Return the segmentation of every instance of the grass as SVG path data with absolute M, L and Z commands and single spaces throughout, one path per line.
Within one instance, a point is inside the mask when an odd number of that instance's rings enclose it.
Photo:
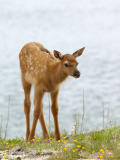
M 120 127 L 115 127 L 113 128 L 108 129 L 104 129 L 101 131 L 95 131 L 87 134 L 79 135 L 76 137 L 78 141 L 77 144 L 78 145 L 84 146 L 86 151 L 87 156 L 89 155 L 87 154 L 94 153 L 98 153 L 98 155 L 101 154 L 105 159 L 105 156 L 107 160 L 108 157 L 106 157 L 107 154 L 112 153 L 113 157 L 110 158 L 115 159 L 120 159 Z M 103 151 L 100 153 L 98 152 Z
M 0 150 L 4 150 L 6 155 L 7 155 L 7 153 L 11 151 L 11 149 L 18 146 L 22 149 L 30 156 L 31 151 L 39 151 L 39 157 L 43 156 L 44 150 L 48 150 L 51 154 L 49 158 L 49 160 L 57 160 L 55 159 L 64 160 L 77 160 L 81 158 L 85 158 L 89 160 L 93 158 L 105 159 L 110 160 L 119 160 L 120 158 L 120 127 L 112 127 L 114 128 L 104 129 L 100 131 L 95 131 L 83 134 L 67 136 L 62 137 L 61 141 L 57 141 L 53 138 L 49 141 L 41 139 L 36 137 L 33 141 L 34 143 L 27 142 L 22 138 L 10 139 L 8 140 L 0 139 Z
M 9 159 L 8 154 L 10 155 L 13 149 L 19 146 L 20 150 L 24 151 L 25 155 L 30 158 L 32 155 L 32 159 L 34 157 L 38 157 L 38 160 L 43 156 L 47 158 L 48 158 L 48 160 L 69 160 L 88 159 L 88 160 L 95 159 L 118 160 L 120 159 L 120 126 L 116 127 L 113 127 L 104 129 L 105 125 L 104 116 L 105 116 L 104 109 L 104 102 L 103 105 L 103 114 L 102 112 L 103 120 L 103 130 L 99 131 L 94 131 L 87 133 L 83 133 L 84 122 L 85 116 L 85 106 L 84 93 L 84 89 L 83 92 L 83 111 L 80 124 L 80 115 L 74 115 L 74 128 L 73 135 L 68 135 L 66 131 L 65 130 L 60 141 L 56 141 L 54 138 L 54 134 L 52 131 L 50 112 L 50 101 L 49 104 L 49 122 L 48 126 L 51 139 L 48 141 L 49 140 L 44 140 L 42 139 L 37 136 L 31 141 L 33 142 L 26 142 L 24 138 L 20 138 L 10 139 L 6 140 L 7 135 L 7 131 L 9 119 L 9 107 L 8 108 L 8 117 L 5 129 L 5 136 L 2 136 L 2 115 L 0 118 L 1 118 L 0 122 L 0 150 L 4 154 L 0 155 L 0 159 L 2 158 L 12 160 L 16 158 L 10 158 Z M 47 155 L 49 155 L 49 158 L 46 155 L 45 151 L 47 151 Z M 9 100 L 9 104 L 8 106 L 10 106 L 10 97 Z M 109 125 L 109 120 L 108 123 Z

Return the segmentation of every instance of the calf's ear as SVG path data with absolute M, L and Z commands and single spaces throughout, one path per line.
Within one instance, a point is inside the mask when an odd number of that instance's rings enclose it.
M 53 52 L 55 57 L 61 60 L 63 56 L 62 55 L 59 51 L 55 50 Z
M 78 50 L 72 54 L 75 58 L 82 55 L 83 51 L 84 51 L 85 47 L 82 48 Z

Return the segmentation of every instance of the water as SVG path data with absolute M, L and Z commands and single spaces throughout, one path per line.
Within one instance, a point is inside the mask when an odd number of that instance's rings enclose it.
M 41 43 L 52 52 L 55 48 L 63 53 L 72 53 L 76 50 L 86 45 L 85 53 L 78 59 L 79 63 L 79 68 L 81 72 L 81 79 L 75 79 L 71 77 L 62 85 L 59 96 L 59 105 L 60 107 L 59 118 L 61 130 L 65 128 L 70 133 L 74 124 L 73 115 L 79 113 L 81 120 L 83 103 L 83 90 L 84 88 L 85 111 L 85 122 L 84 127 L 86 130 L 90 130 L 98 128 L 102 128 L 103 122 L 103 105 L 105 109 L 105 123 L 110 120 L 112 121 L 116 121 L 117 125 L 120 125 L 120 80 L 120 20 L 120 0 L 103 0 L 99 1 L 93 0 L 78 0 L 74 1 L 70 0 L 61 0 L 57 1 L 53 0 L 44 1 L 35 0 L 37 1 L 29 0 L 11 0 L 13 1 L 5 0 L 0 0 L 0 75 L 0 114 L 3 120 L 3 126 L 6 124 L 9 99 L 10 95 L 10 116 L 8 130 L 8 137 L 25 136 L 25 119 L 23 107 L 23 103 L 24 95 L 21 84 L 18 55 L 20 50 L 24 44 L 30 41 L 37 41 Z M 48 122 L 48 114 L 49 98 L 47 93 L 44 99 L 44 111 L 47 124 Z M 39 133 L 41 129 L 38 127 L 37 132 Z M 32 100 L 33 98 L 33 91 L 32 93 Z M 31 118 L 33 114 L 31 111 Z M 32 112 L 33 110 L 33 104 L 32 106 Z M 4 132 L 5 127 L 3 127 Z

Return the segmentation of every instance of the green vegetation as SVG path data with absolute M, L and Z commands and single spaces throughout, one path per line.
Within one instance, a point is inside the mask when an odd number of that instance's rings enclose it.
M 69 135 L 69 137 L 67 133 L 64 129 L 64 132 L 60 141 L 56 141 L 54 138 L 54 134 L 52 131 L 52 126 L 50 114 L 50 101 L 49 104 L 49 121 L 48 126 L 51 139 L 49 140 L 42 140 L 44 139 L 40 138 L 37 136 L 30 142 L 26 142 L 24 138 L 20 138 L 10 139 L 6 140 L 7 135 L 7 131 L 9 119 L 9 106 L 8 109 L 8 116 L 7 123 L 6 123 L 4 136 L 2 136 L 2 128 L 3 130 L 2 123 L 2 115 L 0 118 L 0 159 L 2 158 L 12 160 L 19 158 L 19 160 L 22 158 L 23 159 L 28 157 L 28 159 L 35 160 L 40 160 L 44 159 L 53 160 L 59 159 L 57 160 L 76 160 L 85 159 L 92 160 L 90 159 L 113 160 L 119 160 L 120 158 L 120 126 L 116 127 L 115 124 L 113 126 L 109 121 L 109 117 L 107 123 L 109 127 L 110 128 L 104 128 L 105 127 L 104 112 L 104 103 L 103 106 L 103 115 L 102 113 L 103 118 L 103 130 L 99 131 L 94 131 L 86 133 L 83 133 L 84 129 L 85 112 L 84 91 L 83 89 L 83 110 L 81 118 L 79 114 L 75 114 L 73 118 L 74 118 L 74 129 L 73 131 L 74 135 Z M 10 104 L 10 98 L 9 103 L 8 107 Z
M 5 152 L 4 153 L 2 157 L 7 158 L 8 152 L 10 155 L 11 150 L 16 147 L 18 147 L 25 153 L 25 157 L 29 157 L 34 156 L 30 154 L 37 151 L 37 155 L 34 155 L 35 158 L 36 156 L 39 160 L 44 155 L 46 150 L 48 152 L 49 158 L 47 157 L 50 160 L 54 160 L 58 159 L 63 160 L 77 160 L 81 158 L 85 158 L 89 160 L 93 158 L 105 159 L 110 160 L 119 160 L 120 158 L 120 127 L 112 127 L 114 128 L 104 129 L 100 131 L 95 131 L 83 134 L 67 136 L 62 136 L 62 139 L 59 141 L 54 140 L 54 138 L 53 138 L 48 141 L 49 140 L 44 140 L 40 138 L 34 137 L 36 138 L 31 141 L 33 142 L 27 142 L 22 138 L 10 139 L 8 140 L 0 139 L 0 150 Z

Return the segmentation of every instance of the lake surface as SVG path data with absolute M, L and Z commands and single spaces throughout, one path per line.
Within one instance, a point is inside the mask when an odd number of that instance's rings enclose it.
M 19 55 L 20 50 L 24 44 L 30 41 L 37 41 L 41 43 L 52 52 L 55 48 L 63 53 L 72 53 L 76 50 L 86 45 L 86 48 L 83 55 L 78 58 L 81 75 L 80 79 L 76 79 L 69 77 L 66 82 L 65 81 L 61 87 L 59 98 L 59 118 L 61 130 L 66 130 L 71 134 L 74 123 L 74 116 L 79 114 L 80 124 L 82 119 L 83 109 L 83 102 L 84 100 L 85 113 L 84 130 L 101 129 L 103 126 L 103 116 L 106 124 L 115 122 L 118 125 L 120 125 L 120 19 L 120 0 L 83 0 L 79 1 L 67 0 L 49 0 L 45 1 L 21 0 L 0 0 L 0 118 L 2 119 L 3 129 L 3 133 L 5 130 L 5 126 L 7 122 L 8 112 L 8 105 L 10 110 L 9 113 L 8 138 L 25 135 L 25 119 L 23 105 L 24 95 L 21 83 L 18 54 Z M 49 96 L 47 93 L 44 98 L 44 111 L 46 121 L 48 125 L 49 113 Z M 40 125 L 38 125 L 37 132 L 41 131 Z M 33 103 L 32 105 L 31 119 L 33 116 Z M 33 101 L 33 90 L 31 96 Z M 103 107 L 104 109 L 104 117 L 103 114 Z

